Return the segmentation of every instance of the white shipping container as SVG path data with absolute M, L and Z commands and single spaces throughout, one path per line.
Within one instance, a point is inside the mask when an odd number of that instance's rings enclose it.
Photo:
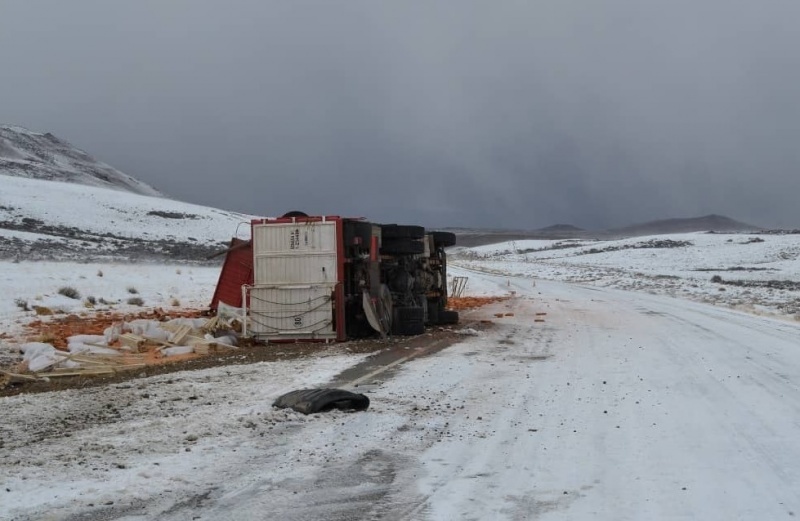
M 335 339 L 336 335 L 333 327 L 334 291 L 338 282 L 336 220 L 330 222 L 257 224 L 253 226 L 254 284 L 250 292 L 250 315 L 248 321 L 248 330 L 256 337 L 265 340 L 294 339 Z

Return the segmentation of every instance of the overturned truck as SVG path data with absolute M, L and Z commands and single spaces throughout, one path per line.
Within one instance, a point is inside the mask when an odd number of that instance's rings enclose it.
M 251 221 L 251 240 L 247 242 L 235 241 L 229 250 L 211 306 L 215 311 L 222 303 L 244 309 L 244 333 L 261 341 L 341 340 L 374 336 L 423 334 L 426 326 L 458 323 L 458 312 L 447 310 L 447 265 L 445 248 L 455 245 L 456 237 L 451 232 L 427 231 L 421 226 L 373 223 L 360 219 L 343 218 L 336 216 L 309 216 L 300 212 L 291 212 L 278 219 L 259 219 Z

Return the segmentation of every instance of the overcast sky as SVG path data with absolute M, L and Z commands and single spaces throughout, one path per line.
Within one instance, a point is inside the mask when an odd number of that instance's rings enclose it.
M 800 226 L 800 3 L 796 0 L 694 0 L 364 1 L 54 0 L 0 0 L 0 122 L 52 133 L 175 198 L 260 215 L 276 215 L 292 209 L 429 225 L 534 228 L 561 222 L 595 229 L 660 218 L 722 214 L 763 226 Z

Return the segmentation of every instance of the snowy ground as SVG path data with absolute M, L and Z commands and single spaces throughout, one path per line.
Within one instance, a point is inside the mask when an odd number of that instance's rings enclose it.
M 0 518 L 89 520 L 112 519 L 329 519 L 616 519 L 778 519 L 800 514 L 800 374 L 799 323 L 671 297 L 611 288 L 611 269 L 633 281 L 639 271 L 644 290 L 666 294 L 654 275 L 688 276 L 694 268 L 746 263 L 725 253 L 708 259 L 710 246 L 694 261 L 678 261 L 680 250 L 620 250 L 572 258 L 558 250 L 538 264 L 508 255 L 484 259 L 462 257 L 469 270 L 452 267 L 452 274 L 469 276 L 468 294 L 511 294 L 515 297 L 473 313 L 468 319 L 491 317 L 495 326 L 433 355 L 408 362 L 392 373 L 377 375 L 367 388 L 372 404 L 365 413 L 304 416 L 271 409 L 270 402 L 286 390 L 329 382 L 338 372 L 362 360 L 362 356 L 338 353 L 318 359 L 222 368 L 145 378 L 124 385 L 0 399 Z M 751 263 L 778 269 L 773 278 L 790 278 L 797 264 L 781 265 L 780 253 L 796 251 L 796 243 L 785 237 L 765 237 L 765 242 L 730 246 L 743 252 L 773 244 L 776 260 L 755 253 Z M 591 285 L 542 280 L 546 272 L 555 277 L 581 279 L 596 258 L 601 267 Z M 717 285 L 702 285 L 714 272 L 698 272 L 698 289 L 716 296 Z M 628 263 L 602 257 L 624 253 Z M 691 235 L 696 249 L 705 236 Z M 599 249 L 613 243 L 585 245 Z
M 800 318 L 800 235 L 738 234 L 714 234 L 700 232 L 696 233 L 643 237 L 603 241 L 566 240 L 562 241 L 521 241 L 457 250 L 451 261 L 462 268 L 488 273 L 573 282 L 674 296 L 731 307 L 754 313 Z M 715 275 L 728 282 L 742 281 L 745 285 L 711 283 Z M 688 245 L 668 248 L 669 241 Z M 772 284 L 770 288 L 767 281 L 775 281 L 789 284 Z

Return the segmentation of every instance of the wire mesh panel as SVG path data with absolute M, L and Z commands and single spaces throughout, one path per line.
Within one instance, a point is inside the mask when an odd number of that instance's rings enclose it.
M 319 285 L 272 286 L 256 286 L 250 289 L 250 310 L 248 324 L 249 333 L 262 340 L 311 339 L 335 339 L 336 335 L 333 325 L 333 294 L 336 284 L 321 284 Z
M 452 278 L 451 285 L 451 289 L 450 296 L 453 297 L 458 298 L 462 297 L 467 285 L 468 281 L 468 277 L 459 276 Z

